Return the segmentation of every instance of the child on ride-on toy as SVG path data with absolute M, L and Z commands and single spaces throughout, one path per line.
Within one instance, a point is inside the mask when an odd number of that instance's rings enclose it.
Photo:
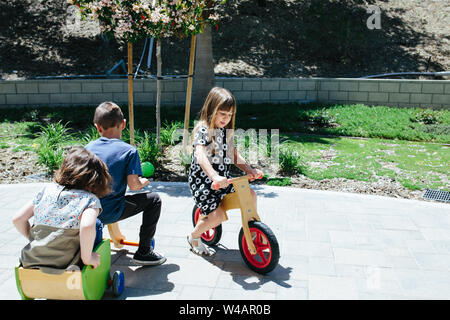
M 85 265 L 91 265 L 94 269 L 100 264 L 100 256 L 92 250 L 102 239 L 96 239 L 96 229 L 99 225 L 97 218 L 102 209 L 99 198 L 109 193 L 110 189 L 109 185 L 111 178 L 105 165 L 97 156 L 81 147 L 74 147 L 69 151 L 60 168 L 55 174 L 54 183 L 45 187 L 36 195 L 34 199 L 19 210 L 13 218 L 13 223 L 20 233 L 30 240 L 29 244 L 22 249 L 20 260 L 23 268 L 44 267 L 64 269 L 71 265 L 78 265 L 81 259 Z M 29 220 L 34 216 L 34 225 L 30 226 Z
M 193 149 L 191 165 L 189 171 L 189 186 L 196 205 L 206 217 L 199 221 L 187 239 L 193 253 L 200 255 L 211 255 L 215 253 L 201 242 L 200 237 L 202 233 L 221 224 L 224 217 L 224 211 L 220 204 L 225 195 L 234 192 L 234 187 L 228 183 L 230 165 L 234 164 L 254 179 L 263 175 L 260 170 L 251 168 L 239 154 L 233 143 L 233 137 L 236 109 L 236 102 L 234 97 L 227 89 L 216 87 L 211 89 L 202 108 L 200 120 L 193 130 Z M 256 208 L 256 193 L 251 189 L 252 197 Z M 212 189 L 212 182 L 219 184 L 219 190 Z

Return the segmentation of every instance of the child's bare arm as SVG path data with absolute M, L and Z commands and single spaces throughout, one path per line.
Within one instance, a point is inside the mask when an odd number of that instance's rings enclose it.
M 136 191 L 141 189 L 150 184 L 150 182 L 149 180 L 145 178 L 141 178 L 137 175 L 133 175 L 135 174 L 131 175 L 128 175 L 127 178 L 127 185 L 129 186 L 130 190 Z
M 234 148 L 234 153 L 233 151 L 234 157 L 234 163 L 236 166 L 254 179 L 258 178 L 258 177 L 262 176 L 262 171 L 258 170 L 259 169 L 254 169 L 249 165 L 247 164 L 245 160 L 239 153 L 237 149 L 238 148 Z
M 93 247 L 96 235 L 96 220 L 100 209 L 88 208 L 81 214 L 80 229 L 80 239 L 81 259 L 85 265 L 92 265 L 95 269 L 100 263 L 100 257 L 97 253 L 93 252 Z
M 19 210 L 15 215 L 13 218 L 13 223 L 17 230 L 23 235 L 27 238 L 29 238 L 30 234 L 30 230 L 31 226 L 30 225 L 29 220 L 34 214 L 34 206 L 32 202 L 30 201 L 21 208 Z
M 228 184 L 228 180 L 224 177 L 219 175 L 217 171 L 215 171 L 208 159 L 207 153 L 206 151 L 206 147 L 202 145 L 196 145 L 195 150 L 196 158 L 198 163 L 203 170 L 211 180 L 217 182 L 221 188 L 227 186 Z

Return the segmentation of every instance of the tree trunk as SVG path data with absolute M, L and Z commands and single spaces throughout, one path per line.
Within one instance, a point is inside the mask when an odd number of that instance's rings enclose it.
M 130 144 L 134 146 L 135 145 L 134 140 L 134 122 L 133 101 L 133 76 L 132 78 L 133 70 L 133 47 L 132 43 L 128 42 L 128 97 L 129 119 L 130 140 Z
M 211 25 L 206 25 L 203 33 L 197 35 L 195 62 L 195 71 L 193 85 L 191 112 L 191 118 L 196 119 L 202 107 L 207 95 L 211 88 L 215 86 L 214 63 L 213 58 Z
M 161 86 L 162 68 L 161 47 L 161 41 L 159 38 L 157 41 L 156 47 L 157 69 L 157 89 L 156 110 L 156 123 L 157 129 L 156 127 L 157 143 L 159 148 L 161 149 L 161 135 L 160 137 L 161 123 L 160 111 L 161 105 Z

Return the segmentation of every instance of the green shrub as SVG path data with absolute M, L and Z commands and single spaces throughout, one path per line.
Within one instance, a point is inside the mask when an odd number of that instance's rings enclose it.
M 294 174 L 302 172 L 302 166 L 299 154 L 294 148 L 294 147 L 286 143 L 281 145 L 279 154 L 279 158 L 280 172 L 288 174 Z
M 46 166 L 48 174 L 51 174 L 60 167 L 64 158 L 64 148 L 59 145 L 51 145 L 46 143 L 42 143 L 39 147 L 37 151 L 38 155 L 38 163 Z
M 95 127 L 91 127 L 91 128 L 84 132 L 81 138 L 81 140 L 84 144 L 84 145 L 92 141 L 94 141 L 101 137 L 98 131 Z
M 156 163 L 160 154 L 156 139 L 156 135 L 155 134 L 144 131 L 143 136 L 137 137 L 136 142 L 136 147 L 139 153 L 140 158 L 142 162 L 149 161 L 147 162 Z
M 420 109 L 417 109 L 412 120 L 414 122 L 419 122 L 425 124 L 436 124 L 440 123 L 440 119 L 442 115 L 442 113 L 438 111 L 430 109 L 424 109 L 418 108 Z
M 50 146 L 55 146 L 67 141 L 70 137 L 67 126 L 60 121 L 56 123 L 51 123 L 46 126 L 39 126 L 41 131 L 38 135 L 40 141 L 43 141 Z
M 47 167 L 48 173 L 52 174 L 55 170 L 59 168 L 64 158 L 64 150 L 63 145 L 71 136 L 68 131 L 66 124 L 62 124 L 60 120 L 59 122 L 55 123 L 51 123 L 46 126 L 40 126 L 41 131 L 38 135 L 38 146 L 36 149 L 38 156 L 38 163 L 39 163 Z
M 181 150 L 179 155 L 180 157 L 181 163 L 186 171 L 186 173 L 191 164 L 192 156 L 190 152 L 188 152 Z
M 179 122 L 170 122 L 172 123 L 165 122 L 160 132 L 161 140 L 161 144 L 164 146 L 173 145 L 177 142 L 174 135 L 177 129 L 182 128 L 183 128 L 183 123 L 178 121 Z

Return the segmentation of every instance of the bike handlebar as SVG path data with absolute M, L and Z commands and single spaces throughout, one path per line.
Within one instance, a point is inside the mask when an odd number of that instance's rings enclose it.
M 220 189 L 218 183 L 214 181 L 213 183 L 212 181 L 212 186 L 211 184 L 212 189 L 216 190 L 216 191 Z M 233 179 L 228 179 L 228 184 L 232 184 L 233 183 Z M 261 179 L 263 176 L 263 174 L 259 175 L 261 176 L 254 178 L 257 179 Z M 250 181 L 250 175 L 247 175 L 245 176 L 242 177 L 247 177 Z M 242 178 L 241 176 L 240 178 Z

